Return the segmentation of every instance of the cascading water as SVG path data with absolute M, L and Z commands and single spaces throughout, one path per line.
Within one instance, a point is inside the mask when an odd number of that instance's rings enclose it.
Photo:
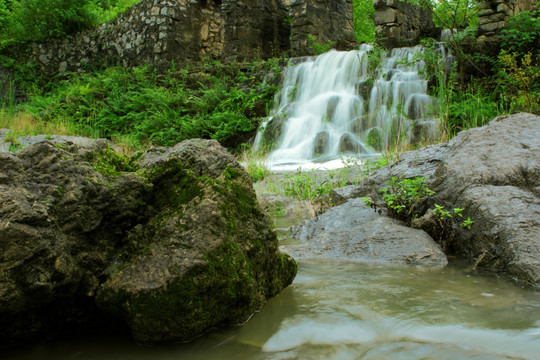
M 344 52 L 332 51 L 316 57 L 302 59 L 284 70 L 282 91 L 276 96 L 275 106 L 266 122 L 262 126 L 255 140 L 255 148 L 274 145 L 266 161 L 268 167 L 275 169 L 290 167 L 307 167 L 311 164 L 338 159 L 344 154 L 365 157 L 372 156 L 398 142 L 416 141 L 419 136 L 435 138 L 437 120 L 431 115 L 437 103 L 427 94 L 428 82 L 422 72 L 425 65 L 423 61 L 416 61 L 417 55 L 423 51 L 422 47 L 392 49 L 389 56 L 383 58 L 376 69 L 370 69 L 368 55 L 372 48 L 365 44 L 359 50 Z

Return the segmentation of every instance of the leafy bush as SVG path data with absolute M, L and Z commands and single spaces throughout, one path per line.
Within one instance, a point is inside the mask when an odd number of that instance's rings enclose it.
M 334 47 L 335 43 L 335 42 L 331 41 L 323 42 L 318 42 L 314 41 L 316 40 L 314 36 L 308 33 L 307 37 L 309 44 L 309 46 L 313 52 L 314 55 L 319 55 L 329 51 L 330 50 Z
M 540 47 L 540 11 L 539 9 L 531 11 L 525 11 L 517 13 L 508 20 L 505 25 L 505 28 L 501 31 L 500 38 L 502 42 L 502 49 L 511 52 L 515 52 L 523 55 L 531 51 L 531 49 L 536 49 L 536 53 L 535 56 L 539 56 Z
M 73 124 L 80 135 L 105 137 L 118 139 L 128 136 L 131 146 L 140 147 L 146 144 L 173 145 L 182 140 L 195 137 L 216 139 L 229 148 L 233 148 L 246 141 L 257 127 L 257 118 L 265 115 L 266 103 L 272 100 L 277 84 L 263 82 L 262 77 L 256 78 L 246 69 L 249 65 L 233 64 L 228 68 L 215 64 L 204 64 L 199 70 L 170 72 L 167 76 L 159 75 L 150 66 L 130 69 L 112 67 L 102 71 L 80 75 L 73 75 L 68 79 L 50 85 L 51 91 L 44 93 L 30 91 L 29 102 L 18 107 L 44 123 L 63 121 Z M 274 62 L 268 62 L 267 71 L 274 71 Z M 235 85 L 235 78 L 244 79 Z M 262 68 L 253 69 L 259 73 Z
M 425 199 L 426 197 L 434 194 L 434 192 L 428 188 L 424 181 L 428 178 L 422 177 L 418 177 L 410 179 L 400 179 L 394 175 L 387 183 L 389 186 L 380 190 L 382 199 L 384 200 L 389 210 L 391 216 L 404 221 L 409 225 L 416 216 L 421 204 Z
M 254 183 L 264 180 L 264 179 L 270 172 L 266 166 L 260 162 L 254 161 L 249 161 L 246 166 L 246 170 Z
M 373 43 L 375 40 L 375 24 L 373 19 L 375 12 L 372 0 L 353 0 L 353 14 L 354 28 L 355 38 L 357 42 L 362 43 Z
M 508 53 L 503 50 L 498 57 L 502 68 L 499 74 L 499 81 L 506 95 L 510 100 L 512 107 L 512 111 L 525 111 L 533 113 L 540 113 L 540 86 L 537 81 L 540 77 L 540 65 L 533 63 L 533 56 L 530 52 L 521 56 L 521 61 L 518 53 Z
M 328 172 L 328 179 L 317 175 L 316 169 L 306 172 L 302 172 L 299 168 L 295 175 L 285 175 L 285 181 L 279 186 L 284 195 L 298 199 L 311 201 L 329 194 L 332 189 L 345 186 L 347 183 L 347 169 L 343 168 L 335 171 Z
M 37 41 L 52 37 L 58 37 L 85 29 L 90 27 L 96 22 L 95 15 L 92 11 L 92 2 L 89 0 L 22 0 L 18 1 L 13 1 L 11 7 L 11 12 L 4 21 L 5 27 L 2 35 L 7 38 L 11 38 L 21 41 Z
M 0 40 L 3 46 L 30 41 L 43 41 L 50 38 L 60 37 L 93 27 L 99 24 L 110 20 L 141 0 L 10 0 L 0 0 Z

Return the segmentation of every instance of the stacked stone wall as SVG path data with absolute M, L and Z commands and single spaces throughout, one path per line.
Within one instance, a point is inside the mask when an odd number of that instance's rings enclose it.
M 440 30 L 434 25 L 431 12 L 426 9 L 422 9 L 418 7 L 399 0 L 374 0 L 376 33 L 377 40 L 384 48 L 391 48 L 417 45 L 420 39 L 426 37 L 438 38 L 440 35 Z
M 352 0 L 290 0 L 290 14 L 289 18 L 291 23 L 291 55 L 295 56 L 310 55 L 312 54 L 311 44 L 308 35 L 312 36 L 313 42 L 322 43 L 334 42 L 338 48 L 343 49 L 349 44 L 354 42 L 353 9 Z
M 306 36 L 312 34 L 316 42 L 334 41 L 340 44 L 354 42 L 352 11 L 352 0 L 143 0 L 113 21 L 89 30 L 59 39 L 54 39 L 46 43 L 35 43 L 24 57 L 27 61 L 36 63 L 48 74 L 67 71 L 78 71 L 103 65 L 138 66 L 149 62 L 163 70 L 169 67 L 172 61 L 179 63 L 198 61 L 205 58 L 233 60 L 274 57 L 285 54 L 295 56 L 310 55 L 311 49 Z
M 478 34 L 477 44 L 479 51 L 491 55 L 495 55 L 499 52 L 500 41 L 498 37 L 499 33 L 504 27 L 509 17 L 519 12 L 533 10 L 539 0 L 488 0 L 482 2 L 478 5 L 479 9 Z

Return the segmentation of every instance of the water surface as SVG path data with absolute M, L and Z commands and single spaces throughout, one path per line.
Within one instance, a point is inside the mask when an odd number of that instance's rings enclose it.
M 516 286 L 511 280 L 491 275 L 466 274 L 461 266 L 452 265 L 441 269 L 401 266 L 362 264 L 350 262 L 317 260 L 300 262 L 299 274 L 292 285 L 270 301 L 242 327 L 218 329 L 190 343 L 155 347 L 137 346 L 126 338 L 101 338 L 60 341 L 33 346 L 7 355 L 9 359 L 90 359 L 94 360 L 145 359 L 159 360 L 172 359 L 428 359 L 540 359 L 540 292 Z

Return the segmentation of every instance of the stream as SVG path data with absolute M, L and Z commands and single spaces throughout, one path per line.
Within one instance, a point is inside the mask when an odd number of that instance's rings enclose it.
M 463 265 L 453 264 L 443 268 L 429 268 L 318 260 L 300 262 L 298 274 L 293 284 L 271 300 L 242 327 L 218 329 L 189 343 L 153 347 L 137 346 L 126 337 L 102 337 L 74 339 L 39 344 L 3 354 L 2 359 L 68 359 L 93 360 L 150 359 L 154 360 L 177 359 L 432 359 L 540 359 L 540 292 L 518 286 L 508 279 L 490 274 L 467 274 Z

